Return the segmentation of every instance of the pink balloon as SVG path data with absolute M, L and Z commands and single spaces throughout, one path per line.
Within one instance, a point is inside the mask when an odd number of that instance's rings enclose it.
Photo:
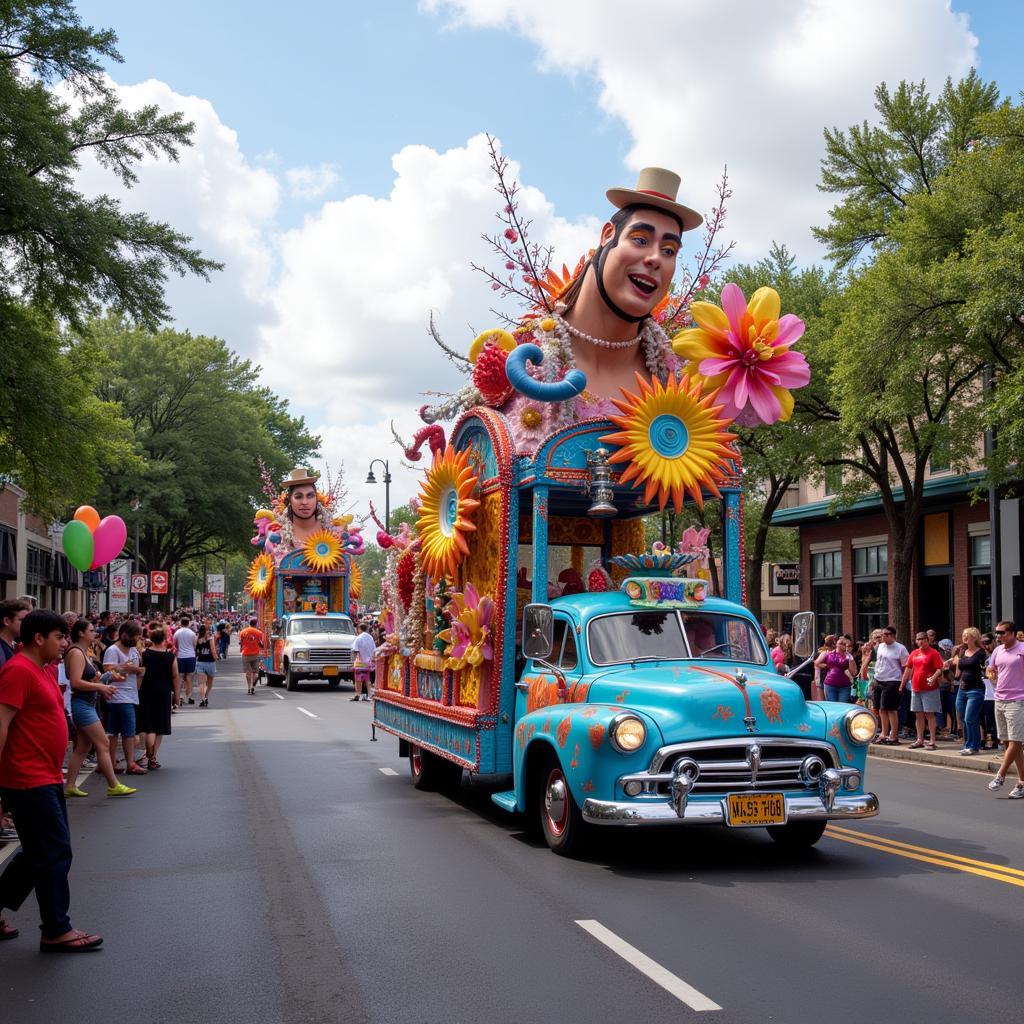
M 125 545 L 127 537 L 127 530 L 124 522 L 118 515 L 112 515 L 103 518 L 94 531 L 94 549 L 93 568 L 97 568 L 107 564 L 120 554 Z

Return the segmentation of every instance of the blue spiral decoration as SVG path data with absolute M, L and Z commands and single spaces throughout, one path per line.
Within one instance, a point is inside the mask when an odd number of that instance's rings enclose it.
M 539 381 L 530 376 L 526 368 L 527 360 L 539 366 L 544 358 L 542 350 L 536 344 L 529 343 L 517 346 L 508 356 L 505 365 L 505 370 L 509 381 L 517 391 L 532 400 L 544 402 L 558 402 L 567 401 L 580 395 L 586 387 L 586 375 L 578 369 L 573 369 L 560 381 Z
M 664 458 L 677 458 L 685 452 L 688 446 L 688 431 L 686 425 L 678 416 L 671 414 L 662 414 L 655 417 L 649 427 L 648 434 L 651 446 L 658 455 Z

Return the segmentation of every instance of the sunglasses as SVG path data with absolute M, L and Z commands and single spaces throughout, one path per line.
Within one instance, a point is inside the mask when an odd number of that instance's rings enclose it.
M 998 629 L 994 631 L 994 635 L 996 636 L 1000 636 L 1004 635 L 1008 632 L 1010 631 L 1006 630 L 998 630 Z

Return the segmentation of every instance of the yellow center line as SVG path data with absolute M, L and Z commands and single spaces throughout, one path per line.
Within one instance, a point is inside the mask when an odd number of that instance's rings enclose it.
M 829 828 L 825 835 L 834 839 L 921 862 L 927 863 L 953 870 L 969 873 L 1019 887 L 1024 888 L 1024 879 L 1001 873 L 1004 869 L 992 864 L 993 870 L 988 870 L 965 863 L 960 863 L 937 851 L 938 856 L 931 856 L 871 841 L 853 833 L 847 835 L 838 833 Z
M 845 836 L 850 836 L 903 849 L 937 856 L 947 859 L 1024 878 L 1024 870 L 1000 865 L 990 862 L 970 858 L 899 841 L 871 833 L 862 832 L 830 824 L 827 830 L 831 833 L 836 833 Z

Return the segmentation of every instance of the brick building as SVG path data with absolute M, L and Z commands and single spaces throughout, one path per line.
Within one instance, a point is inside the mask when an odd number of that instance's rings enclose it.
M 968 624 L 989 630 L 995 617 L 1013 616 L 1012 595 L 1020 591 L 1019 547 L 1012 548 L 1010 535 L 1020 524 L 1019 503 L 1002 501 L 1000 573 L 993 573 L 992 521 L 988 502 L 971 500 L 982 481 L 982 473 L 958 474 L 948 470 L 930 473 L 925 482 L 920 542 L 912 575 L 910 602 L 912 628 L 935 628 L 941 637 L 957 637 Z M 772 525 L 798 528 L 800 539 L 800 606 L 816 611 L 819 634 L 848 632 L 860 640 L 891 618 L 892 575 L 889 558 L 891 539 L 879 497 L 868 496 L 831 515 L 828 488 L 801 482 L 795 503 L 775 513 Z M 1001 575 L 1001 601 L 993 602 L 994 575 Z
M 40 606 L 60 611 L 84 611 L 85 603 L 81 574 L 71 566 L 60 548 L 60 531 L 49 526 L 40 518 L 25 511 L 23 507 L 25 492 L 12 482 L 0 483 L 0 598 L 13 598 L 27 595 L 34 597 Z

